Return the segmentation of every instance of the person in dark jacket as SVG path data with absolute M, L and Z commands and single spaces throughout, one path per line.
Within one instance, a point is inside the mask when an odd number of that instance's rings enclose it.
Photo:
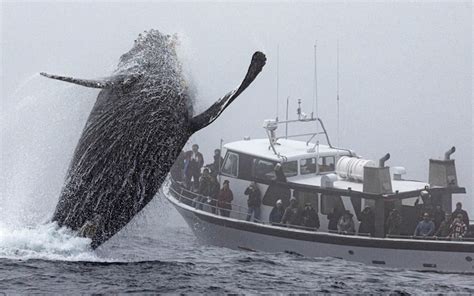
M 223 182 L 223 186 L 218 195 L 217 205 L 219 208 L 221 216 L 228 217 L 230 216 L 230 210 L 232 210 L 232 206 L 231 202 L 233 201 L 233 194 L 230 188 L 229 182 L 230 181 L 226 180 Z
M 192 184 L 194 192 L 199 189 L 199 181 L 201 169 L 204 163 L 203 155 L 199 151 L 199 146 L 193 143 L 191 151 L 186 152 L 186 158 L 188 162 L 186 170 L 186 182 L 190 188 Z
M 292 225 L 297 226 L 301 225 L 301 220 L 302 216 L 301 215 L 301 211 L 298 205 L 297 199 L 295 197 L 291 197 L 290 201 L 290 205 L 286 208 L 284 214 L 282 218 L 282 224 Z
M 196 208 L 202 210 L 203 208 L 203 204 L 207 202 L 211 195 L 212 185 L 213 187 L 212 180 L 213 182 L 212 177 L 210 174 L 209 169 L 205 168 L 201 177 L 200 177 L 198 194 L 200 195 L 195 199 L 196 203 Z
M 450 233 L 450 229 L 451 223 L 450 224 L 451 218 L 451 214 L 447 213 L 446 213 L 444 218 L 441 222 L 439 226 L 439 227 L 435 233 L 435 236 L 440 237 L 448 237 Z
M 280 199 L 276 201 L 276 205 L 275 206 L 272 210 L 269 217 L 269 220 L 272 225 L 279 224 L 281 223 L 284 213 L 285 210 L 284 209 L 282 199 L 281 201 Z
M 397 209 L 393 209 L 390 213 L 388 218 L 386 222 L 387 234 L 392 235 L 400 235 L 401 231 L 402 217 L 401 219 L 400 213 Z
M 211 186 L 211 194 L 209 199 L 208 202 L 210 204 L 212 213 L 215 214 L 217 214 L 217 201 L 220 190 L 220 186 L 219 182 L 216 177 L 211 175 L 211 181 L 212 179 Z
M 353 218 L 353 214 L 348 210 L 346 210 L 339 220 L 337 226 L 339 234 L 340 233 L 348 233 L 350 234 L 355 233 L 355 224 Z
M 433 216 L 433 223 L 434 221 L 436 231 L 438 230 L 442 222 L 445 218 L 446 214 L 445 215 L 445 211 L 443 211 L 440 205 L 436 205 Z
M 221 155 L 221 150 L 219 149 L 215 149 L 213 158 L 214 160 L 212 163 L 205 165 L 212 171 L 210 172 L 212 176 L 216 176 L 219 174 L 220 170 L 220 166 L 221 166 L 223 162 L 223 158 Z
M 336 231 L 338 230 L 337 226 L 338 222 L 341 217 L 343 213 L 343 212 L 339 207 L 335 207 L 331 213 L 327 215 L 328 223 L 328 230 L 331 231 Z
M 359 226 L 359 234 L 369 234 L 373 236 L 375 232 L 375 216 L 373 211 L 371 207 L 367 207 L 361 212 L 359 220 L 361 222 Z
M 256 183 L 252 182 L 246 189 L 244 193 L 246 195 L 248 195 L 248 202 L 247 200 L 248 210 L 247 221 L 250 221 L 253 213 L 254 218 L 254 222 L 258 222 L 260 219 L 260 209 L 262 200 L 261 199 L 261 193 Z
M 320 225 L 319 217 L 317 211 L 312 207 L 311 203 L 306 203 L 302 214 L 302 225 L 309 228 L 314 228 L 315 230 L 319 229 Z
M 462 208 L 462 204 L 463 203 L 460 202 L 456 203 L 456 208 L 453 212 L 451 216 L 451 222 L 453 222 L 457 217 L 460 213 L 462 215 L 462 219 L 464 223 L 468 228 L 469 226 L 469 218 L 468 213 L 464 210 Z

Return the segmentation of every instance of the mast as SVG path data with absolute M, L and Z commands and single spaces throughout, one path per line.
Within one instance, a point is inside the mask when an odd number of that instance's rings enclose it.
M 278 122 L 279 104 L 279 44 L 277 44 L 277 65 L 276 82 L 277 86 L 276 87 L 276 121 Z
M 313 98 L 312 111 L 311 118 L 314 118 L 314 116 L 318 117 L 318 96 L 317 73 L 317 43 L 315 40 L 314 49 L 314 75 L 313 88 L 314 86 L 313 93 Z M 316 113 L 315 111 L 316 108 Z
M 337 40 L 337 147 L 340 147 L 340 104 L 339 85 L 339 40 Z

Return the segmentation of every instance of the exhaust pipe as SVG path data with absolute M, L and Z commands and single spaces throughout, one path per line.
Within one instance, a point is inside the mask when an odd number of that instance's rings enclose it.
M 445 160 L 450 160 L 450 157 L 456 150 L 455 146 L 451 147 L 446 153 L 445 151 Z
M 382 157 L 379 161 L 379 167 L 383 168 L 384 166 L 385 168 L 385 162 L 390 159 L 390 154 L 388 153 Z

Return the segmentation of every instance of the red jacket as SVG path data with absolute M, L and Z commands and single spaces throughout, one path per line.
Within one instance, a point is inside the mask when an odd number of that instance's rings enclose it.
M 218 201 L 217 206 L 221 208 L 228 209 L 232 209 L 231 203 L 233 199 L 233 194 L 231 190 L 229 189 L 222 188 L 219 192 L 218 197 Z

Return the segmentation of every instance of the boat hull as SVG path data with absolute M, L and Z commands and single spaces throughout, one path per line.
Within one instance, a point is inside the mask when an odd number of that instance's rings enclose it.
M 443 272 L 457 272 L 474 273 L 474 242 L 457 242 L 383 238 L 376 238 L 344 235 L 328 233 L 307 231 L 275 226 L 265 225 L 218 216 L 207 212 L 195 209 L 177 200 L 170 191 L 164 194 L 175 207 L 195 234 L 200 243 L 235 249 L 251 251 L 280 252 L 287 252 L 310 257 L 332 257 L 381 267 Z

